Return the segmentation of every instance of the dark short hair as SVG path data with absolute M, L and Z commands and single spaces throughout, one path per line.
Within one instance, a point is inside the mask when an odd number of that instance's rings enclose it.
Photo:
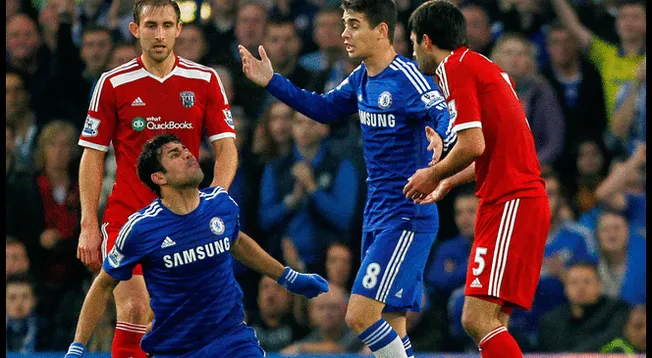
M 416 36 L 416 41 L 420 44 L 424 34 L 430 38 L 434 45 L 443 50 L 453 50 L 463 46 L 468 46 L 468 39 L 466 29 L 466 20 L 460 10 L 452 4 L 446 1 L 440 0 L 430 0 L 420 5 L 411 15 L 408 22 L 409 32 L 414 32 Z
M 108 35 L 111 40 L 112 40 L 112 32 L 106 27 L 99 25 L 93 24 L 89 24 L 83 28 L 83 30 L 82 34 L 85 35 L 89 33 L 103 32 L 104 33 Z
M 8 276 L 6 279 L 6 288 L 11 284 L 25 284 L 29 285 L 32 289 L 34 292 L 35 287 L 34 282 L 27 273 L 18 273 Z
M 618 10 L 625 6 L 638 6 L 642 7 L 645 12 L 646 10 L 646 1 L 644 0 L 620 0 L 620 1 L 617 6 Z
M 370 25 L 373 29 L 381 23 L 386 23 L 388 27 L 388 36 L 390 43 L 393 43 L 395 26 L 398 18 L 396 6 L 393 0 L 344 0 L 342 3 L 341 8 L 345 11 L 359 12 L 364 14 Z
M 166 169 L 162 165 L 160 160 L 162 152 L 161 150 L 164 145 L 172 142 L 181 143 L 181 140 L 174 134 L 168 133 L 158 135 L 150 140 L 144 145 L 141 153 L 138 158 L 137 167 L 138 175 L 141 181 L 149 187 L 157 196 L 161 196 L 160 186 L 154 183 L 151 178 L 151 174 L 158 172 L 166 173 Z
M 569 269 L 577 267 L 587 268 L 591 269 L 595 274 L 599 281 L 600 277 L 597 264 L 596 262 L 586 259 L 578 259 L 572 261 L 567 264 L 567 270 L 571 270 Z
M 140 25 L 140 17 L 142 13 L 142 9 L 146 6 L 159 7 L 172 6 L 174 9 L 177 16 L 177 23 L 179 23 L 181 19 L 181 13 L 180 8 L 177 2 L 173 0 L 136 0 L 134 4 L 133 11 L 133 21 L 138 25 Z

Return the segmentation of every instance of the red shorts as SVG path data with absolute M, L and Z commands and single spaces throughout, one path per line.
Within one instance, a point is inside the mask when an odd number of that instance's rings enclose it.
M 101 231 L 103 238 L 101 248 L 103 260 L 105 259 L 107 255 L 112 249 L 115 244 L 118 234 L 124 223 L 120 224 L 117 224 L 113 222 L 103 222 L 101 227 Z M 137 264 L 132 271 L 132 275 L 143 275 L 142 267 L 140 264 Z
M 498 204 L 480 204 L 476 220 L 474 240 L 470 255 L 465 287 L 465 295 L 478 297 L 498 304 L 506 308 L 516 306 L 530 310 L 539 279 L 547 237 L 549 232 L 551 216 L 548 198 L 544 197 L 533 197 L 517 198 Z

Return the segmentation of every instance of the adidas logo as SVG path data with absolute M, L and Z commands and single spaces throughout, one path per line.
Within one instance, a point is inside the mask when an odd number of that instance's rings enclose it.
M 140 97 L 138 97 L 132 102 L 131 106 L 144 106 L 146 105 Z
M 165 248 L 176 245 L 176 243 L 168 236 L 167 235 L 163 242 L 161 246 L 161 248 Z
M 478 277 L 476 277 L 472 282 L 470 285 L 471 288 L 481 288 L 483 287 Z
M 403 289 L 400 289 L 395 295 L 395 297 L 400 298 L 402 298 Z

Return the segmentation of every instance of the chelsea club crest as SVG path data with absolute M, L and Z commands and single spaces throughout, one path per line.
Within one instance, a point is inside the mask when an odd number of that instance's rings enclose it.
M 390 107 L 392 103 L 392 97 L 390 92 L 389 91 L 385 91 L 380 94 L 378 101 L 378 104 L 381 109 L 386 109 Z
M 212 232 L 216 235 L 221 235 L 225 232 L 225 227 L 224 223 L 221 218 L 217 217 L 213 217 L 210 222 L 210 228 Z

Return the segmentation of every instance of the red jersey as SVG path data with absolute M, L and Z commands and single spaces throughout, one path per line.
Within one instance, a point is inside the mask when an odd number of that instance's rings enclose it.
M 482 128 L 485 142 L 485 152 L 475 160 L 476 194 L 485 203 L 499 203 L 518 197 L 546 196 L 544 183 L 535 149 L 534 139 L 521 104 L 514 89 L 514 85 L 510 78 L 501 68 L 484 56 L 465 47 L 460 47 L 452 52 L 439 66 L 436 71 L 436 79 L 446 98 L 453 125 L 453 132 L 471 128 Z
M 158 134 L 171 132 L 177 135 L 194 156 L 198 158 L 201 141 L 204 134 L 212 141 L 228 137 L 235 137 L 235 131 L 226 94 L 221 82 L 214 70 L 176 56 L 174 69 L 162 79 L 146 71 L 140 57 L 103 74 L 97 82 L 90 101 L 88 113 L 78 145 L 107 152 L 112 141 L 117 165 L 115 185 L 108 200 L 103 220 L 124 224 L 130 215 L 146 206 L 157 197 L 137 176 L 137 160 L 145 143 Z

